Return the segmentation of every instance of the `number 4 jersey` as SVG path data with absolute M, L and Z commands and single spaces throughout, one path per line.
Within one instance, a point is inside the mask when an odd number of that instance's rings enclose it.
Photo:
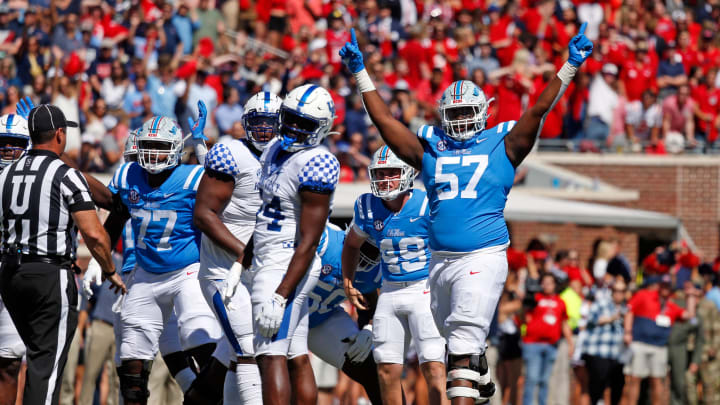
M 335 191 L 339 176 L 339 162 L 324 146 L 305 149 L 292 153 L 285 152 L 278 141 L 274 140 L 265 149 L 260 159 L 261 171 L 258 185 L 262 204 L 258 212 L 254 235 L 254 252 L 253 265 L 256 269 L 273 268 L 287 268 L 293 255 L 296 244 L 299 240 L 300 200 L 300 191 L 331 194 Z
M 503 213 L 509 193 L 514 181 L 515 169 L 506 154 L 504 138 L 514 125 L 516 121 L 508 121 L 483 131 L 467 141 L 459 142 L 449 137 L 439 128 L 423 125 L 418 131 L 417 135 L 420 139 L 425 151 L 422 162 L 422 179 L 427 190 L 431 217 L 430 236 L 430 247 L 433 251 L 450 252 L 470 252 L 485 248 L 504 245 L 509 242 L 508 230 Z
M 361 195 L 356 201 L 354 209 L 353 228 L 355 232 L 370 239 L 379 248 L 381 255 L 381 267 L 383 280 L 394 282 L 401 282 L 421 280 L 428 278 L 430 253 L 428 242 L 428 236 L 430 225 L 430 218 L 428 214 L 426 192 L 414 188 L 410 193 L 410 197 L 399 212 L 395 213 L 386 208 L 381 199 L 369 193 Z
M 199 261 L 200 232 L 193 226 L 193 214 L 197 188 L 204 171 L 203 167 L 196 165 L 179 165 L 160 187 L 154 189 L 147 184 L 147 173 L 138 163 L 124 163 L 115 173 L 109 186 L 111 193 L 118 194 L 131 215 L 132 233 L 135 237 L 135 255 L 138 266 L 149 272 L 156 273 L 165 273 L 177 270 Z

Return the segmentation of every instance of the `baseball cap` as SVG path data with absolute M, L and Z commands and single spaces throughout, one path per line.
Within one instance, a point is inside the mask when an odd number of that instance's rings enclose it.
M 28 118 L 29 130 L 31 133 L 35 133 L 62 128 L 71 127 L 77 128 L 78 124 L 75 122 L 66 120 L 64 113 L 55 105 L 45 104 L 41 104 L 30 111 Z
M 616 65 L 608 63 L 609 64 L 605 64 L 602 68 L 602 73 L 606 74 L 617 75 L 618 73 L 618 69 Z

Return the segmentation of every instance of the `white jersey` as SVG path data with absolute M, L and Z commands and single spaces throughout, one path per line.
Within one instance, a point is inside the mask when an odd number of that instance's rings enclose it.
M 287 268 L 299 238 L 300 200 L 299 192 L 306 191 L 321 193 L 334 193 L 339 177 L 339 163 L 336 157 L 323 146 L 305 149 L 290 154 L 282 150 L 278 141 L 274 139 L 265 149 L 260 159 L 261 169 L 259 184 L 262 206 L 258 212 L 254 235 L 254 251 L 253 268 L 260 270 L 267 268 Z
M 255 228 L 256 214 L 261 204 L 257 183 L 260 164 L 257 158 L 242 141 L 238 140 L 220 141 L 212 147 L 206 156 L 205 165 L 206 171 L 219 173 L 231 177 L 235 183 L 232 197 L 218 217 L 226 225 L 230 232 L 242 242 L 247 244 Z M 202 279 L 224 279 L 229 269 L 237 258 L 203 234 L 201 243 L 200 258 L 201 265 L 198 277 Z

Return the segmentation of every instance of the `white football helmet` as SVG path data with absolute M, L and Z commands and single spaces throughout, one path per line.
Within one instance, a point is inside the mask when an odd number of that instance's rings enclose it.
M 27 120 L 21 116 L 16 114 L 7 114 L 0 117 L 0 167 L 5 167 L 20 159 L 24 152 L 30 148 L 31 144 Z
M 443 129 L 448 136 L 458 141 L 464 141 L 471 138 L 484 129 L 488 116 L 488 108 L 493 99 L 487 100 L 482 89 L 472 82 L 467 80 L 461 80 L 453 83 L 445 90 L 439 102 L 439 111 L 441 116 Z
M 273 139 L 277 134 L 279 113 L 282 103 L 282 99 L 273 93 L 266 91 L 262 91 L 252 96 L 247 102 L 244 107 L 244 112 L 242 118 L 242 123 L 248 138 L 253 145 L 259 150 L 263 150 L 269 141 Z
M 302 149 L 314 147 L 321 143 L 331 130 L 335 116 L 335 109 L 333 100 L 328 91 L 318 85 L 308 84 L 294 89 L 285 98 L 280 109 L 279 122 L 280 127 L 279 134 L 281 141 L 281 147 L 288 152 L 294 152 Z
M 392 200 L 411 188 L 416 174 L 414 169 L 395 155 L 388 146 L 383 146 L 374 153 L 371 163 L 368 168 L 371 185 L 371 190 L 374 195 L 384 200 Z M 397 177 L 378 179 L 380 169 L 398 169 L 399 173 Z M 398 182 L 396 186 L 392 183 Z
M 123 155 L 125 161 L 136 161 L 138 153 L 137 141 L 137 137 L 138 129 L 130 131 L 130 132 L 126 140 Z
M 136 138 L 138 154 L 138 163 L 147 171 L 152 174 L 156 174 L 168 169 L 172 168 L 180 164 L 184 146 L 184 141 L 182 131 L 178 124 L 173 120 L 167 117 L 161 116 L 154 116 L 143 124 L 139 130 Z

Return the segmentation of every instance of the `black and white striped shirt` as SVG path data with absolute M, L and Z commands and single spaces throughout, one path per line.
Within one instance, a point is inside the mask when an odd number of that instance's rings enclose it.
M 9 254 L 16 245 L 23 253 L 42 256 L 53 255 L 75 258 L 77 243 L 77 229 L 70 213 L 85 210 L 91 210 L 95 208 L 91 198 L 87 182 L 80 172 L 64 164 L 56 154 L 49 151 L 31 149 L 20 159 L 0 172 L 0 196 L 2 227 L 2 249 Z

